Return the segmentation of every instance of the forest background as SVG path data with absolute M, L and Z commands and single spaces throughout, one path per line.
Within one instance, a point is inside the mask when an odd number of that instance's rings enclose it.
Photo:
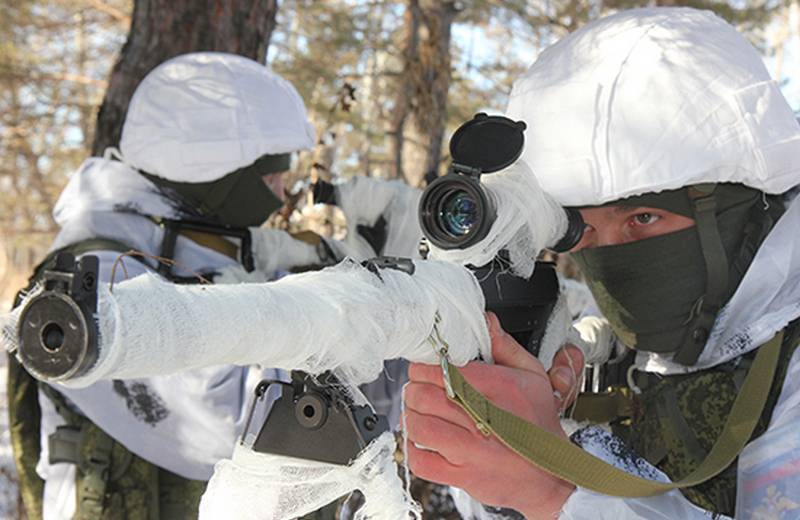
M 111 70 L 133 60 L 144 69 L 159 58 L 152 51 L 119 55 L 126 39 L 159 38 L 159 47 L 220 48 L 220 43 L 197 33 L 217 31 L 220 39 L 236 40 L 240 52 L 262 60 L 294 84 L 305 100 L 319 137 L 315 151 L 301 155 L 293 168 L 293 181 L 308 180 L 313 174 L 329 180 L 359 175 L 403 179 L 416 186 L 445 171 L 448 159 L 447 140 L 454 129 L 478 111 L 503 111 L 512 83 L 546 46 L 592 19 L 629 7 L 684 2 L 621 0 L 286 0 L 278 4 L 273 0 L 0 0 L 0 285 L 0 301 L 8 301 L 51 242 L 57 227 L 50 212 L 69 175 L 84 159 L 116 144 L 127 99 L 145 70 Z M 767 65 L 794 107 L 800 107 L 800 69 L 800 6 L 797 0 L 736 0 L 729 2 L 690 0 L 684 4 L 711 9 L 736 25 L 764 55 Z M 330 211 L 307 207 L 302 185 L 287 183 L 299 191 L 277 226 L 313 227 L 329 234 L 338 216 Z M 122 105 L 97 117 L 105 95 L 109 106 Z M 263 19 L 237 25 L 242 13 Z M 161 49 L 165 57 L 182 52 Z M 172 36 L 153 34 L 170 28 Z M 133 16 L 139 21 L 130 33 Z
M 513 82 L 548 45 L 591 20 L 625 8 L 658 5 L 682 5 L 710 9 L 734 24 L 760 50 L 770 71 L 795 109 L 800 108 L 800 0 L 652 0 L 282 0 L 0 0 L 0 305 L 8 306 L 12 296 L 47 250 L 58 228 L 50 212 L 69 176 L 89 155 L 101 155 L 106 147 L 116 145 L 128 99 L 140 78 L 161 60 L 191 50 L 208 49 L 242 53 L 265 63 L 294 84 L 307 106 L 318 135 L 317 147 L 295 160 L 291 175 L 289 205 L 268 225 L 336 234 L 342 229 L 342 216 L 336 210 L 311 206 L 305 188 L 311 177 L 335 180 L 361 175 L 402 180 L 419 187 L 446 170 L 448 158 L 447 141 L 457 126 L 479 111 L 502 112 Z M 0 518 L 19 518 L 4 424 L 0 421 Z

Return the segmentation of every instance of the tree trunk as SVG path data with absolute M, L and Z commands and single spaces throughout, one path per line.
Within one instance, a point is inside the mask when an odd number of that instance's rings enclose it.
M 442 155 L 442 146 L 447 116 L 447 97 L 451 76 L 450 44 L 451 40 L 451 27 L 459 9 L 457 0 L 409 0 L 405 17 L 406 34 L 403 51 L 404 71 L 397 94 L 390 134 L 392 138 L 392 157 L 396 177 L 402 176 L 410 185 L 419 186 L 426 175 L 439 172 Z
M 178 55 L 195 51 L 218 51 L 238 54 L 263 62 L 275 22 L 278 0 L 136 0 L 129 34 L 111 74 L 107 91 L 98 114 L 92 151 L 92 155 L 101 155 L 106 147 L 118 145 L 128 105 L 135 89 L 144 76 L 163 61 Z

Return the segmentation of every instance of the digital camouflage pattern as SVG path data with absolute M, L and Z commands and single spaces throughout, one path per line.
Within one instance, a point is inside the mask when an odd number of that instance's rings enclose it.
M 87 420 L 83 427 L 83 440 L 81 448 L 82 461 L 79 465 L 76 479 L 78 511 L 75 520 L 156 520 L 161 519 L 188 520 L 197 518 L 200 500 L 208 482 L 185 479 L 158 467 L 133 454 L 122 445 L 113 441 L 107 479 L 103 496 L 97 497 L 91 483 L 85 482 L 93 476 L 81 468 L 99 451 L 104 451 L 97 446 L 107 441 L 108 437 L 100 428 Z
M 39 459 L 40 449 L 40 430 L 41 412 L 38 400 L 38 386 L 36 380 L 31 377 L 13 355 L 8 355 L 7 395 L 8 399 L 8 421 L 14 460 L 18 477 L 18 487 L 28 520 L 41 520 L 42 514 L 44 482 L 38 475 L 35 469 Z
M 639 382 L 643 390 L 635 416 L 629 425 L 617 424 L 614 432 L 625 438 L 634 450 L 674 480 L 682 479 L 701 463 L 718 438 L 756 351 L 746 355 L 736 367 L 731 363 L 694 373 L 669 376 L 641 374 Z M 735 462 L 716 477 L 699 485 L 681 490 L 687 499 L 703 509 L 733 517 L 735 508 L 737 468 Z M 781 351 L 781 357 L 768 399 L 752 438 L 760 436 L 766 429 L 781 390 L 789 360 L 800 339 L 800 329 L 795 321 L 787 329 Z

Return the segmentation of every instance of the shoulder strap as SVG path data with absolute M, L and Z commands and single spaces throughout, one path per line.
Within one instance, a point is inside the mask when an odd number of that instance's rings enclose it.
M 63 252 L 68 252 L 77 257 L 92 251 L 99 251 L 104 250 L 124 253 L 134 248 L 120 241 L 114 239 L 103 237 L 95 237 L 76 242 L 62 247 L 50 252 L 41 263 L 36 266 L 33 275 L 34 278 L 40 276 L 43 271 L 54 266 L 57 255 Z
M 708 455 L 689 475 L 679 481 L 666 483 L 645 479 L 628 473 L 602 461 L 575 445 L 494 405 L 467 382 L 456 367 L 443 359 L 445 383 L 449 397 L 464 409 L 475 421 L 479 429 L 487 435 L 493 434 L 511 449 L 532 463 L 555 476 L 581 487 L 606 495 L 624 497 L 642 497 L 655 495 L 676 489 L 694 486 L 712 478 L 731 464 L 751 437 L 767 400 L 779 358 L 784 332 L 782 331 L 760 347 L 721 433 Z

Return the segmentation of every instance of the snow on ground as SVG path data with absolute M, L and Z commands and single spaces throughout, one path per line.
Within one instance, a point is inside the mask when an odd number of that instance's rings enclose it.
M 6 368 L 7 360 L 5 353 L 0 352 L 0 519 L 14 520 L 20 517 L 18 510 L 16 475 L 13 461 L 8 423 L 6 384 L 7 372 Z

